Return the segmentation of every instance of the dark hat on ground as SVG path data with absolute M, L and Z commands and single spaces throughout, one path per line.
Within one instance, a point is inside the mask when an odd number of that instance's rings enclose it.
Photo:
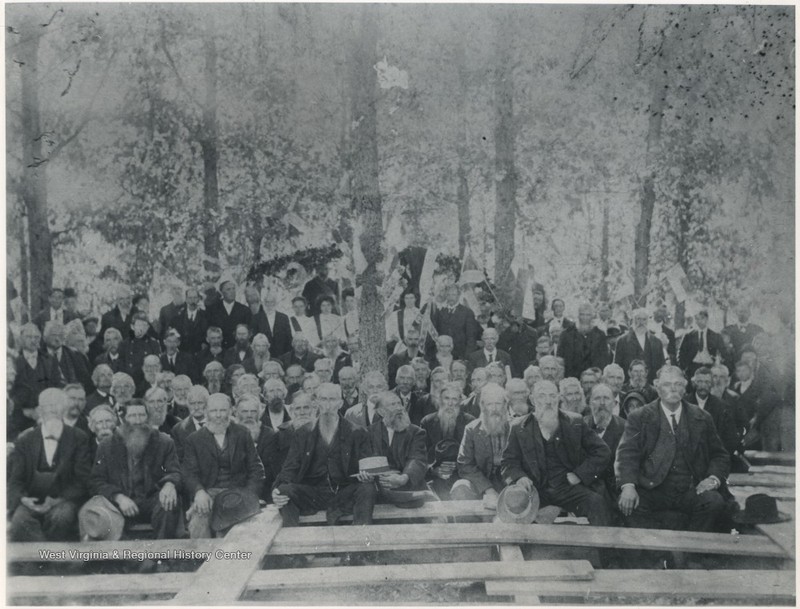
M 526 524 L 532 523 L 535 519 L 537 515 L 540 503 L 538 492 L 534 486 L 529 493 L 520 486 L 515 484 L 507 487 L 502 490 L 498 498 L 497 507 L 497 516 L 500 521 L 505 523 Z
M 748 497 L 745 502 L 745 509 L 732 515 L 732 519 L 737 523 L 744 524 L 769 524 L 787 521 L 791 519 L 791 515 L 778 510 L 776 499 L 766 494 L 755 494 Z
M 94 496 L 82 506 L 78 515 L 80 537 L 81 541 L 115 541 L 121 538 L 125 522 L 124 516 L 120 513 L 116 507 L 103 496 Z
M 236 524 L 260 512 L 260 507 L 258 497 L 247 489 L 239 488 L 232 488 L 220 492 L 214 499 L 211 520 L 211 528 L 216 532 L 227 529 Z
M 437 466 L 443 462 L 456 462 L 457 460 L 460 447 L 460 443 L 454 439 L 448 438 L 440 441 L 434 446 L 435 456 L 434 466 Z

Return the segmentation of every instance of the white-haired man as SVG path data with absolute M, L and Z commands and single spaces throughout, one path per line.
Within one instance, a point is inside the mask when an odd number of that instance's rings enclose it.
M 512 379 L 506 385 L 505 389 L 508 397 L 508 402 L 509 416 L 512 420 L 528 414 L 533 410 L 533 405 L 530 398 L 530 392 L 527 385 L 523 379 Z
M 170 435 L 171 431 L 179 421 L 176 417 L 168 412 L 169 401 L 166 392 L 157 386 L 148 390 L 144 398 L 150 418 L 150 425 L 154 428 L 167 435 Z
M 380 393 L 388 390 L 388 385 L 383 375 L 377 371 L 372 371 L 365 374 L 362 380 L 360 389 L 361 403 L 353 406 L 345 412 L 345 418 L 352 423 L 367 428 L 375 422 L 376 418 L 380 418 L 376 410 L 376 406 L 375 397 Z
M 174 426 L 170 434 L 175 444 L 178 458 L 183 463 L 184 447 L 186 440 L 191 434 L 205 426 L 205 412 L 209 395 L 207 389 L 200 385 L 194 385 L 189 390 L 187 396 L 187 406 L 189 411 L 189 415 L 179 423 Z
M 284 370 L 290 366 L 296 364 L 300 365 L 306 372 L 313 372 L 314 363 L 320 356 L 311 351 L 308 338 L 303 334 L 299 333 L 295 333 L 292 340 L 292 350 L 278 358 Z
M 157 387 L 157 376 L 161 371 L 161 365 L 159 356 L 150 354 L 144 357 L 142 365 L 141 374 L 142 378 L 137 384 L 134 397 L 143 398 L 148 390 Z
M 496 508 L 498 494 L 505 485 L 501 473 L 502 456 L 507 444 L 509 428 L 509 419 L 506 392 L 498 385 L 489 383 L 482 388 L 480 396 L 481 407 L 480 418 L 470 423 L 466 426 L 457 461 L 459 479 L 454 484 L 450 495 L 452 499 L 482 499 L 488 508 Z
M 573 377 L 569 377 L 559 381 L 559 391 L 561 402 L 561 408 L 566 411 L 583 416 L 586 409 L 586 399 L 579 380 Z
M 413 368 L 409 365 L 404 365 L 397 370 L 395 386 L 394 392 L 399 396 L 410 417 L 412 423 L 419 424 L 425 416 L 433 413 L 430 401 L 425 399 L 425 396 L 414 390 L 415 382 L 415 374 Z
M 480 405 L 480 393 L 483 387 L 487 384 L 488 380 L 485 368 L 475 368 L 472 372 L 470 379 L 470 384 L 472 391 L 468 397 L 464 399 L 461 405 L 462 410 L 475 418 L 480 417 L 481 410 Z
M 119 414 L 123 406 L 134 397 L 135 391 L 135 383 L 132 377 L 123 372 L 118 372 L 113 375 L 110 394 L 113 398 L 113 405 Z
M 110 391 L 114 373 L 110 366 L 104 364 L 100 364 L 94 368 L 92 375 L 92 380 L 95 386 L 95 391 L 87 396 L 87 411 L 90 412 L 96 406 L 104 403 L 111 404 L 114 398 L 110 395 Z
M 606 366 L 603 370 L 602 382 L 612 389 L 614 396 L 614 401 L 613 414 L 618 417 L 620 414 L 622 398 L 621 393 L 625 378 L 623 368 L 615 363 L 613 363 Z
M 613 414 L 614 398 L 612 389 L 604 383 L 599 383 L 593 386 L 589 398 L 590 413 L 584 416 L 584 422 L 604 441 L 611 451 L 611 459 L 602 476 L 609 498 L 615 499 L 618 494 L 614 469 L 614 464 L 617 449 L 625 427 L 625 420 Z
M 643 360 L 648 370 L 648 383 L 652 384 L 659 369 L 665 364 L 664 349 L 662 342 L 652 333 L 648 329 L 649 313 L 644 307 L 633 311 L 632 315 L 633 323 L 632 328 L 617 341 L 614 362 L 618 364 L 626 374 L 633 360 Z
M 93 464 L 99 444 L 109 439 L 113 434 L 119 422 L 117 415 L 112 407 L 107 404 L 100 404 L 89 411 L 88 422 L 90 432 L 89 447 L 90 460 Z

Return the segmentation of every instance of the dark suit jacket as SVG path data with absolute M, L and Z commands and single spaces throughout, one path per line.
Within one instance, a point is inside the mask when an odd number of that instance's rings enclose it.
M 158 320 L 159 328 L 159 338 L 162 342 L 167 332 L 170 327 L 174 327 L 172 324 L 173 320 L 177 317 L 180 312 L 186 309 L 186 305 L 185 303 L 177 307 L 174 303 L 171 302 L 160 309 Z
M 206 366 L 213 361 L 217 361 L 224 366 L 223 359 L 225 353 L 224 349 L 215 355 L 207 347 L 195 354 L 195 360 L 198 372 L 198 384 L 204 384 L 203 373 Z
M 447 309 L 437 308 L 432 317 L 433 324 L 439 335 L 449 335 L 453 340 L 453 348 L 452 352 L 454 359 L 464 359 L 468 353 L 472 353 L 476 348 L 477 333 L 478 325 L 472 310 L 462 304 L 458 304 L 452 313 Z
M 252 349 L 249 347 L 244 351 L 245 355 L 244 359 L 239 359 L 239 350 L 235 345 L 223 351 L 222 364 L 226 369 L 232 365 L 244 365 L 247 360 L 252 358 Z
M 111 438 L 98 446 L 91 474 L 89 486 L 92 495 L 101 495 L 113 502 L 113 496 L 120 493 L 132 498 L 133 491 L 128 465 L 128 455 L 124 440 L 119 433 L 115 433 Z M 144 485 L 148 499 L 157 494 L 167 482 L 172 482 L 176 489 L 180 494 L 182 479 L 180 465 L 173 442 L 170 437 L 153 429 L 144 452 Z
M 519 333 L 507 328 L 500 336 L 496 347 L 506 352 L 511 356 L 511 366 L 512 376 L 516 378 L 522 378 L 525 370 L 535 357 L 535 350 L 537 341 L 539 336 L 536 330 L 526 324 L 522 323 Z
M 297 357 L 297 356 L 293 350 L 292 350 L 278 358 L 278 361 L 282 364 L 284 371 L 288 369 L 288 367 L 295 364 L 299 365 L 307 372 L 313 372 L 314 368 L 314 362 L 321 357 L 309 350 L 302 358 Z
M 50 494 L 55 498 L 62 498 L 79 504 L 86 498 L 87 484 L 91 467 L 89 456 L 88 438 L 82 431 L 65 425 L 54 457 L 55 471 L 54 492 Z M 29 496 L 35 472 L 44 453 L 44 442 L 41 431 L 41 427 L 37 426 L 25 431 L 17 438 L 8 464 L 7 497 L 7 508 L 11 513 L 18 506 L 22 497 Z
M 779 401 L 779 397 L 773 386 L 763 377 L 756 376 L 744 392 L 741 391 L 741 383 L 737 382 L 735 386 L 736 390 L 740 393 L 739 402 L 739 406 L 747 418 L 748 422 L 755 416 L 757 426 L 767 418 L 778 405 Z
M 182 469 L 185 484 L 189 497 L 193 499 L 198 491 L 213 488 L 217 482 L 219 469 L 218 452 L 216 441 L 212 433 L 206 427 L 189 435 L 185 442 Z M 265 477 L 264 468 L 257 454 L 255 445 L 249 431 L 245 428 L 231 422 L 226 432 L 226 441 L 229 446 L 231 479 L 227 488 L 246 488 L 256 495 L 259 495 Z
M 97 391 L 95 391 L 87 397 L 86 401 L 86 405 L 84 411 L 87 415 L 97 406 L 101 404 L 106 404 L 113 405 L 113 398 L 110 394 L 102 395 Z
M 661 331 L 667 336 L 668 340 L 667 353 L 670 359 L 670 363 L 677 365 L 677 345 L 675 332 L 665 324 L 661 323 Z
M 665 363 L 662 342 L 651 333 L 646 334 L 644 352 L 642 349 L 633 330 L 630 330 L 619 339 L 615 351 L 614 361 L 624 369 L 626 383 L 629 381 L 628 369 L 632 361 L 636 359 L 644 360 L 648 369 L 648 383 L 653 384 L 657 372 Z
M 435 447 L 437 443 L 445 438 L 437 412 L 426 415 L 422 420 L 420 426 L 426 433 L 426 442 L 428 454 L 428 464 L 433 464 L 435 460 Z M 465 427 L 470 423 L 475 420 L 471 415 L 461 412 L 457 416 L 454 432 L 452 437 L 460 443 L 464 435 Z
M 120 371 L 127 373 L 137 382 L 141 381 L 143 378 L 142 368 L 144 359 L 147 355 L 153 355 L 160 356 L 161 350 L 160 345 L 157 340 L 145 336 L 140 339 L 135 338 L 124 340 L 120 346 L 120 355 L 122 359 L 122 367 Z
M 679 365 L 687 374 L 690 379 L 694 372 L 700 365 L 693 362 L 693 360 L 700 350 L 698 330 L 694 330 L 684 335 L 680 345 L 679 354 Z M 721 336 L 708 328 L 706 333 L 708 353 L 713 357 L 717 356 L 723 348 Z
M 104 352 L 95 359 L 93 363 L 94 367 L 103 364 L 107 365 L 111 368 L 113 373 L 120 372 L 126 371 L 123 369 L 124 363 L 123 359 L 121 355 L 114 360 L 110 359 L 108 352 Z
M 223 333 L 223 347 L 228 348 L 234 345 L 235 341 L 235 330 L 237 325 L 242 324 L 249 326 L 252 314 L 248 307 L 238 302 L 234 302 L 229 316 L 221 300 L 219 300 L 207 308 L 206 315 L 209 327 L 219 327 Z
M 627 483 L 633 483 L 644 489 L 652 489 L 658 487 L 665 479 L 673 462 L 657 450 L 663 414 L 659 399 L 630 413 L 622 438 L 618 447 L 615 468 L 617 480 L 620 486 Z M 698 482 L 714 474 L 721 482 L 726 479 L 730 468 L 730 459 L 715 429 L 711 415 L 694 405 L 684 402 L 682 417 L 689 417 L 689 453 L 686 457 L 694 477 Z
M 195 424 L 194 419 L 190 416 L 189 416 L 173 426 L 170 435 L 174 443 L 176 450 L 176 454 L 180 462 L 182 463 L 184 458 L 184 451 L 185 443 L 188 437 L 199 429 Z
M 160 357 L 162 371 L 168 371 L 174 373 L 176 376 L 181 375 L 185 375 L 189 377 L 193 383 L 197 383 L 201 376 L 197 369 L 197 364 L 193 355 L 186 352 L 178 351 L 175 355 L 175 364 L 170 364 L 168 355 L 164 352 Z
M 609 351 L 605 334 L 599 329 L 595 327 L 591 328 L 585 336 L 580 331 L 575 325 L 563 330 L 559 340 L 558 355 L 564 359 L 565 367 L 564 377 L 580 378 L 581 373 L 588 368 L 595 367 L 602 369 L 610 363 Z
M 480 417 L 480 402 L 478 393 L 474 392 L 467 397 L 467 398 L 463 400 L 460 406 L 463 412 L 467 413 L 471 415 L 476 419 Z
M 132 307 L 128 315 L 124 318 L 118 306 L 116 306 L 109 311 L 103 314 L 101 318 L 101 325 L 99 335 L 102 339 L 106 330 L 112 327 L 116 328 L 121 333 L 123 340 L 129 338 L 133 338 L 133 331 L 131 325 L 132 315 L 137 311 L 136 307 Z
M 328 461 L 331 483 L 344 486 L 357 481 L 349 476 L 359 473 L 359 459 L 369 455 L 369 443 L 365 429 L 356 427 L 340 416 L 336 443 L 337 453 L 329 455 Z M 273 486 L 290 483 L 302 484 L 310 468 L 318 437 L 318 420 L 304 424 L 295 430 L 291 446 L 282 468 Z
M 61 357 L 59 364 L 64 380 L 68 383 L 80 383 L 84 388 L 86 395 L 91 394 L 95 389 L 91 376 L 92 369 L 86 355 L 63 345 L 61 351 Z
M 579 415 L 559 411 L 559 428 L 555 434 L 556 448 L 563 462 L 571 465 L 574 472 L 585 486 L 589 486 L 602 476 L 610 460 L 610 449 L 596 433 L 590 429 Z M 508 444 L 502 458 L 501 471 L 504 480 L 508 486 L 523 477 L 531 478 L 538 491 L 542 491 L 547 480 L 544 443 L 541 436 L 538 423 L 532 413 L 512 421 Z
M 189 321 L 187 309 L 184 307 L 172 320 L 171 325 L 180 335 L 180 341 L 179 350 L 186 353 L 193 354 L 197 353 L 202 349 L 206 336 L 206 331 L 209 326 L 206 311 L 199 309 L 195 312 L 195 317 L 193 321 Z
M 390 468 L 398 470 L 409 477 L 408 484 L 394 490 L 422 490 L 426 489 L 425 476 L 427 469 L 426 431 L 417 426 L 412 424 L 403 432 L 395 432 L 392 445 L 389 445 L 388 433 L 382 419 L 378 419 L 366 430 L 369 436 L 371 456 L 387 456 Z
M 57 361 L 46 353 L 39 352 L 35 370 L 30 366 L 21 351 L 14 359 L 16 375 L 11 391 L 11 397 L 14 403 L 14 410 L 12 416 L 12 422 L 15 433 L 19 433 L 26 429 L 35 425 L 34 421 L 23 414 L 22 410 L 36 408 L 38 404 L 38 396 L 45 388 L 64 387 L 64 382 Z
M 282 468 L 285 457 L 289 447 L 282 446 L 282 440 L 285 443 L 288 436 L 290 446 L 293 433 L 280 435 L 281 433 L 269 427 L 262 425 L 256 444 L 256 450 L 265 470 L 265 479 L 259 497 L 266 501 L 271 502 L 271 490 Z
M 289 318 L 286 314 L 279 312 L 275 312 L 274 328 L 270 328 L 266 313 L 262 306 L 252 318 L 250 324 L 250 328 L 253 336 L 259 333 L 265 334 L 269 340 L 270 344 L 270 356 L 274 359 L 279 357 L 290 351 L 292 347 L 292 333 Z
M 493 486 L 490 479 L 494 469 L 493 452 L 490 438 L 484 429 L 483 422 L 478 418 L 466 425 L 460 448 L 457 463 L 458 474 L 460 478 L 468 480 L 479 495 L 483 494 L 487 489 Z
M 483 349 L 479 349 L 474 351 L 467 356 L 467 364 L 468 362 L 470 372 L 476 368 L 488 366 L 488 362 Z M 512 367 L 512 363 L 511 356 L 506 352 L 496 348 L 494 362 L 501 364 L 504 370 L 506 366 Z
M 436 408 L 432 404 L 429 394 L 423 394 L 420 392 L 412 390 L 407 410 L 412 424 L 419 426 L 424 417 L 428 415 L 436 412 Z M 395 387 L 394 392 L 400 397 L 400 391 Z
M 34 317 L 33 321 L 39 328 L 43 333 L 45 324 L 49 321 L 51 321 L 50 316 L 50 309 L 49 306 Z M 63 324 L 65 325 L 75 319 L 79 318 L 79 315 L 70 312 L 65 309 L 63 311 Z
M 625 428 L 625 420 L 617 416 L 613 415 L 601 439 L 604 441 L 611 451 L 611 457 L 608 465 L 602 475 L 604 481 L 611 497 L 616 496 L 617 488 L 614 467 L 617 449 Z M 584 422 L 596 433 L 597 427 L 591 414 L 584 416 Z
M 738 324 L 731 324 L 723 329 L 731 339 L 732 346 L 735 352 L 735 359 L 738 359 L 738 356 L 745 347 L 751 344 L 752 339 L 763 330 L 758 324 L 747 323 L 743 333 Z
M 732 456 L 740 445 L 743 436 L 742 429 L 737 427 L 736 417 L 728 405 L 720 399 L 713 395 L 709 395 L 705 404 L 704 410 L 711 416 L 717 433 L 722 441 L 723 445 L 728 453 Z M 687 401 L 694 405 L 698 404 L 696 393 L 693 393 L 686 397 Z
M 272 424 L 271 419 L 269 415 L 269 410 L 265 408 L 261 418 L 262 424 L 268 428 L 272 428 Z M 287 409 L 284 407 L 283 415 L 283 419 L 282 423 L 288 423 L 291 419 Z
M 409 353 L 405 349 L 390 356 L 388 362 L 388 384 L 390 389 L 394 389 L 396 385 L 396 375 L 399 368 L 404 365 L 410 365 L 413 358 L 409 356 Z M 423 356 L 422 351 L 418 350 L 416 356 Z
M 332 382 L 338 385 L 339 381 L 339 373 L 341 369 L 348 366 L 352 366 L 352 359 L 350 353 L 346 351 L 343 351 L 335 358 L 332 376 Z

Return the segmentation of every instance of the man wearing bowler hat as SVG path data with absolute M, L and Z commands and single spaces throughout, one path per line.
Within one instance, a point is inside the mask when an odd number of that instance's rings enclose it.
M 180 465 L 172 438 L 150 426 L 148 406 L 141 399 L 135 399 L 124 405 L 122 423 L 111 438 L 99 445 L 90 479 L 90 489 L 92 493 L 103 497 L 114 505 L 128 522 L 148 522 L 152 525 L 156 539 L 168 539 L 176 537 L 181 505 L 179 495 L 182 479 Z
M 328 523 L 334 526 L 341 516 L 353 513 L 353 524 L 370 524 L 377 491 L 375 484 L 358 482 L 359 459 L 368 455 L 368 441 L 365 430 L 341 417 L 338 412 L 342 403 L 341 392 L 338 386 L 331 383 L 323 383 L 317 388 L 316 401 L 319 411 L 319 418 L 314 422 L 305 424 L 295 430 L 290 450 L 273 488 L 272 499 L 281 512 L 285 526 L 298 526 L 300 515 L 325 509 Z

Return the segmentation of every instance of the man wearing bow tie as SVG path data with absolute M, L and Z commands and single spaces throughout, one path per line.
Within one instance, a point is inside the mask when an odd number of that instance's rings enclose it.
M 63 417 L 68 406 L 68 398 L 61 389 L 49 388 L 39 394 L 37 412 L 40 424 L 18 436 L 11 458 L 8 479 L 7 510 L 10 517 L 9 536 L 10 541 L 65 541 L 77 538 L 77 509 L 86 496 L 86 486 L 91 468 L 87 434 L 64 424 Z

